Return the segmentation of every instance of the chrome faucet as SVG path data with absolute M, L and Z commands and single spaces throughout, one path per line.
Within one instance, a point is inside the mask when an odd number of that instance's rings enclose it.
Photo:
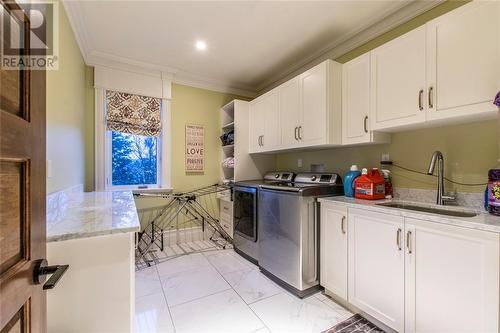
M 436 161 L 438 165 L 437 178 L 438 176 L 437 192 L 437 196 L 436 201 L 437 205 L 445 205 L 445 202 L 455 201 L 455 196 L 445 195 L 444 188 L 444 161 L 443 154 L 439 151 L 435 151 L 432 156 L 427 174 L 429 175 L 433 175 L 436 163 Z

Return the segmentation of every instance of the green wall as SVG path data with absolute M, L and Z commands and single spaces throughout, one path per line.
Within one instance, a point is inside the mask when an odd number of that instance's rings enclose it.
M 392 144 L 328 149 L 328 150 L 279 154 L 277 158 L 277 166 L 279 170 L 308 171 L 311 163 L 324 163 L 328 169 L 342 174 L 346 172 L 351 164 L 357 164 L 363 167 L 380 167 L 379 163 L 382 153 L 389 153 L 392 160 L 397 164 L 422 171 L 426 171 L 432 153 L 436 150 L 441 150 L 445 158 L 445 172 L 448 177 L 460 182 L 473 183 L 486 182 L 488 170 L 496 166 L 499 155 L 499 131 L 497 122 L 492 120 L 482 122 L 459 125 L 409 131 L 392 134 Z M 348 61 L 381 45 L 447 12 L 467 3 L 467 1 L 448 1 L 351 51 L 335 60 L 341 63 Z M 394 174 L 394 185 L 406 188 L 435 188 L 436 181 L 434 177 L 413 174 L 395 167 L 391 167 Z M 484 191 L 484 186 L 467 187 L 463 186 L 457 186 L 447 183 L 447 188 L 467 192 L 479 192 Z M 299 158 L 303 159 L 303 168 L 297 168 L 297 162 Z
M 183 191 L 215 184 L 220 181 L 220 128 L 220 119 L 219 115 L 221 107 L 234 99 L 244 99 L 237 96 L 176 84 L 172 84 L 172 183 L 172 187 L 177 191 Z M 205 172 L 201 174 L 194 173 L 190 174 L 185 172 L 184 161 L 185 155 L 184 151 L 185 147 L 185 124 L 196 124 L 205 126 Z
M 497 122 L 493 121 L 482 122 L 428 129 L 408 131 L 392 134 L 392 144 L 364 146 L 359 146 L 283 154 L 278 155 L 277 166 L 279 170 L 304 171 L 309 171 L 310 164 L 324 163 L 327 170 L 338 172 L 343 175 L 353 163 L 361 167 L 381 167 L 379 163 L 383 153 L 389 153 L 392 161 L 401 166 L 426 172 L 432 154 L 435 150 L 439 150 L 444 154 L 445 162 L 445 173 L 447 177 L 460 182 L 471 183 L 480 183 L 487 182 L 487 172 L 497 164 L 499 135 Z M 435 188 L 437 180 L 433 177 L 415 174 L 394 167 L 389 167 L 393 173 L 394 186 L 409 188 Z M 479 192 L 484 191 L 484 186 L 457 186 L 447 183 L 447 190 L 455 189 L 465 192 Z M 300 157 L 303 161 L 303 168 L 297 168 L 297 161 Z
M 47 117 L 47 160 L 52 161 L 52 177 L 47 178 L 47 194 L 73 186 L 84 183 L 85 175 L 84 167 L 85 163 L 85 138 L 87 129 L 85 125 L 85 65 L 71 28 L 63 6 L 60 4 L 59 19 L 59 70 L 47 71 L 46 81 L 47 87 L 46 105 Z

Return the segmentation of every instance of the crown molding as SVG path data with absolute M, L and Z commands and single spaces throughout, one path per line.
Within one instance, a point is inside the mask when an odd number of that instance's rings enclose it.
M 170 77 L 174 83 L 225 93 L 229 93 L 252 98 L 262 94 L 303 71 L 327 59 L 334 59 L 358 47 L 380 35 L 402 24 L 440 4 L 445 0 L 419 1 L 413 1 L 398 10 L 389 12 L 382 20 L 370 21 L 363 27 L 354 30 L 340 38 L 335 40 L 294 65 L 288 66 L 287 70 L 271 77 L 256 87 L 234 82 L 230 82 L 203 77 L 180 69 L 146 62 L 101 52 L 94 49 L 84 23 L 83 12 L 79 1 L 69 0 L 62 0 L 65 9 L 79 47 L 86 64 L 92 66 L 102 66 L 124 70 L 152 76 Z
M 76 40 L 81 52 L 85 62 L 87 62 L 87 56 L 88 52 L 91 48 L 88 35 L 86 30 L 84 26 L 83 16 L 83 12 L 80 5 L 79 1 L 62 0 L 63 5 L 70 24 L 72 28 L 74 36 Z
M 179 84 L 225 93 L 239 95 L 245 97 L 253 97 L 257 96 L 257 90 L 250 86 L 238 83 L 216 80 L 198 75 L 175 68 L 141 61 L 111 54 L 98 51 L 94 49 L 84 24 L 83 13 L 79 1 L 67 0 L 62 0 L 65 9 L 79 47 L 86 64 L 90 66 L 101 66 L 158 77 L 170 77 L 172 82 Z
M 444 0 L 434 0 L 430 1 L 414 1 L 403 7 L 395 11 L 390 12 L 382 19 L 370 21 L 363 27 L 354 30 L 340 38 L 333 41 L 323 48 L 315 52 L 294 65 L 289 67 L 286 71 L 269 78 L 259 85 L 257 89 L 260 95 L 268 91 L 289 79 L 314 66 L 325 60 L 337 58 L 345 54 L 379 36 L 393 29 L 446 1 Z
M 214 80 L 193 74 L 170 67 L 161 65 L 148 63 L 97 51 L 92 51 L 88 54 L 86 64 L 93 66 L 103 66 L 137 73 L 145 75 L 167 77 L 174 83 L 225 93 L 238 95 L 246 97 L 256 97 L 257 91 L 247 86 L 237 85 L 226 82 Z

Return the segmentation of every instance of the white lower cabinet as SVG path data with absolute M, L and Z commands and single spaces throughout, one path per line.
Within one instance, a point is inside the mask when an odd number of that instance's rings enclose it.
M 233 203 L 232 201 L 222 200 L 221 198 L 220 203 L 220 223 L 223 229 L 232 237 L 233 237 Z
M 405 218 L 405 234 L 408 244 L 406 249 L 405 270 L 406 297 L 405 302 L 405 332 L 498 332 L 499 296 L 499 235 L 494 233 L 438 224 L 414 219 Z
M 321 284 L 329 291 L 347 301 L 347 272 L 348 266 L 347 262 L 348 244 L 347 235 L 348 231 L 347 218 L 347 207 L 328 203 L 321 204 L 320 245 L 320 268 L 321 266 L 320 278 Z
M 347 208 L 343 203 L 321 202 L 321 284 L 330 292 L 346 300 L 345 288 L 347 284 L 347 302 L 362 311 L 397 331 L 410 333 L 453 332 L 499 332 L 500 290 L 499 286 L 500 258 L 499 234 L 367 210 L 360 208 Z M 341 222 L 347 214 L 347 223 Z
M 348 216 L 349 231 L 348 280 L 348 301 L 358 308 L 396 330 L 402 332 L 404 328 L 404 261 L 403 240 L 404 222 L 403 217 L 356 209 L 349 209 Z

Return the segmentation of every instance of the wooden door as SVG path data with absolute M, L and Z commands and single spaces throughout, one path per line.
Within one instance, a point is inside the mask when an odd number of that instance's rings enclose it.
M 498 234 L 406 218 L 405 225 L 407 243 L 405 263 L 406 290 L 405 323 L 407 333 L 420 332 L 498 332 L 499 299 L 499 241 Z
M 325 289 L 342 298 L 347 300 L 347 278 L 348 246 L 347 235 L 348 231 L 347 218 L 347 210 L 345 206 L 323 202 L 321 203 L 320 250 L 320 283 Z
M 7 70 L 1 69 L 0 74 L 1 85 L 0 90 L 0 332 L 46 332 L 46 299 L 41 285 L 33 285 L 34 260 L 45 258 L 46 251 L 45 196 L 46 191 L 45 176 L 45 71 L 37 70 Z M 24 41 L 25 54 L 29 54 L 29 19 L 26 15 L 23 19 L 19 6 L 12 2 L 0 1 L 1 14 L 9 15 L 22 33 L 17 37 Z M 7 41 L 0 37 L 4 46 Z
M 500 88 L 500 1 L 474 1 L 433 20 L 427 24 L 427 75 L 429 83 L 426 95 L 426 101 L 428 105 L 428 119 L 440 119 L 465 116 L 476 121 L 480 115 L 496 115 L 497 109 L 493 104 L 493 99 Z
M 279 109 L 281 129 L 281 139 L 283 148 L 291 148 L 298 145 L 298 130 L 300 114 L 300 96 L 299 79 L 295 78 L 279 86 Z
M 328 66 L 328 62 L 324 62 L 300 75 L 301 95 L 301 125 L 299 129 L 299 138 L 301 141 L 301 146 L 310 146 L 327 143 L 327 128 L 328 124 L 327 120 L 328 104 L 327 94 Z
M 348 144 L 363 143 L 370 142 L 371 135 L 369 129 L 370 99 L 370 52 L 363 55 L 348 62 L 343 65 L 342 104 L 343 137 L 342 144 Z
M 402 217 L 357 209 L 349 209 L 348 219 L 349 227 L 349 269 L 348 286 L 349 302 L 390 327 L 400 332 L 404 331 L 404 249 L 403 242 L 404 222 Z
M 425 101 L 426 81 L 426 31 L 424 25 L 399 37 L 373 50 L 371 54 L 371 97 L 372 109 L 371 130 L 390 129 L 405 126 L 410 126 L 424 122 L 426 118 L 426 105 Z

